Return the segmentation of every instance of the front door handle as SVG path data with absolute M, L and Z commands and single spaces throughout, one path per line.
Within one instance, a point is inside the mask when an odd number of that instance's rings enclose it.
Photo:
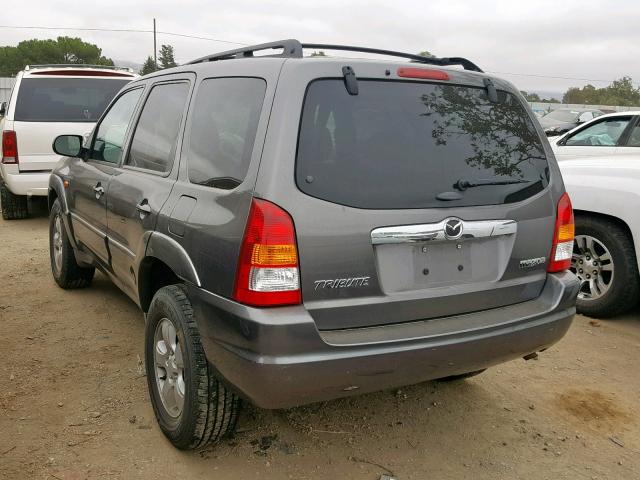
M 102 187 L 100 182 L 93 187 L 93 190 L 95 194 L 96 199 L 100 199 L 100 198 L 104 193 L 104 188 Z
M 137 209 L 139 213 L 141 218 L 151 213 L 151 209 L 146 198 L 140 202 L 140 203 L 136 205 L 136 209 Z

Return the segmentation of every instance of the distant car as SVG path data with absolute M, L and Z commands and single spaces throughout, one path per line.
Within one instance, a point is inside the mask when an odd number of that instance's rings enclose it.
M 571 198 L 575 216 L 575 238 L 571 268 L 578 277 L 581 283 L 577 303 L 578 312 L 597 317 L 611 317 L 625 312 L 637 305 L 640 294 L 639 260 L 640 256 L 640 161 L 640 149 L 636 148 L 636 155 L 608 156 L 574 158 L 559 162 L 565 186 Z
M 52 151 L 52 142 L 59 134 L 73 132 L 81 135 L 88 134 L 114 96 L 124 85 L 138 76 L 129 69 L 116 67 L 81 65 L 37 65 L 27 67 L 17 74 L 9 102 L 3 103 L 0 109 L 5 114 L 0 116 L 0 130 L 2 134 L 2 151 L 0 159 L 0 202 L 3 220 L 24 218 L 28 217 L 27 200 L 29 196 L 46 196 L 48 192 L 48 182 L 50 173 L 60 157 Z
M 633 155 L 640 155 L 640 111 L 630 111 L 603 115 L 574 129 L 559 137 L 550 140 L 550 144 L 558 160 L 564 160 L 572 158 L 592 156 Z
M 540 107 L 532 107 L 532 110 L 536 116 L 540 118 L 547 114 L 547 110 Z
M 560 135 L 603 114 L 600 110 L 592 109 L 571 109 L 563 108 L 554 110 L 539 119 L 541 125 L 547 136 L 555 136 Z

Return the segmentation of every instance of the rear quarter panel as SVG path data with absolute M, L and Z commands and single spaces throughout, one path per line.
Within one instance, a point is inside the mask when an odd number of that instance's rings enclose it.
M 597 213 L 614 217 L 626 223 L 630 230 L 633 238 L 637 258 L 640 263 L 640 202 L 640 155 L 630 156 L 584 158 L 559 162 L 567 191 L 570 196 L 574 210 Z

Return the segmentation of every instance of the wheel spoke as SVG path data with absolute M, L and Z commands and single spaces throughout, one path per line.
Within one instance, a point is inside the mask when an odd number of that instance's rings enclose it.
M 163 367 L 164 368 L 169 356 L 169 352 L 165 343 L 162 339 L 161 341 L 157 342 L 156 345 L 154 358 L 157 366 Z
M 608 251 L 604 251 L 606 252 L 604 253 L 598 258 L 600 262 L 612 261 L 612 258 L 609 252 Z
M 174 386 L 174 397 L 175 405 L 178 409 L 178 413 L 182 411 L 184 405 L 185 395 L 185 386 L 184 381 L 182 375 L 179 375 Z
M 175 348 L 176 338 L 176 333 L 175 329 L 169 320 L 164 320 L 162 326 L 162 338 L 167 346 L 170 353 L 174 353 L 173 352 Z
M 176 345 L 175 354 L 175 362 L 178 369 L 183 369 L 184 367 L 184 362 L 182 353 L 182 349 L 179 343 Z
M 613 271 L 613 264 L 611 263 L 606 263 L 608 264 L 601 265 L 600 269 L 602 270 L 600 271 Z
M 176 406 L 175 387 L 168 379 L 162 383 L 161 388 L 161 394 L 165 403 L 167 410 L 172 410 Z

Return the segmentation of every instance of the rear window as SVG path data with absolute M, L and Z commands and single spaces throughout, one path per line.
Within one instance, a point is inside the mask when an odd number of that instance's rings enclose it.
M 96 122 L 119 90 L 131 80 L 122 80 L 91 78 L 24 78 L 20 84 L 16 105 L 15 116 L 15 121 L 60 122 Z
M 508 92 L 498 91 L 498 103 L 489 102 L 485 89 L 464 86 L 392 81 L 359 80 L 359 95 L 349 95 L 342 79 L 324 79 L 312 82 L 308 88 L 303 109 L 299 135 L 296 169 L 296 181 L 299 188 L 309 195 L 336 203 L 359 208 L 378 209 L 428 208 L 512 203 L 529 197 L 545 188 L 548 182 L 548 166 L 541 140 L 530 117 L 519 100 Z

